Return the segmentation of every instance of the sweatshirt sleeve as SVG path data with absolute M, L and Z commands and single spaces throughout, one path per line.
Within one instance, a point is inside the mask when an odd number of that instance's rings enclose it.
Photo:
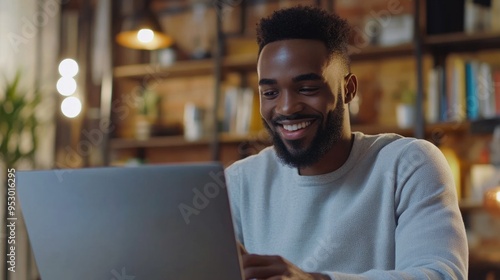
M 395 269 L 390 271 L 384 270 L 370 270 L 360 274 L 350 274 L 327 271 L 322 272 L 334 280 L 381 279 L 467 279 L 468 255 L 468 249 L 464 225 L 459 208 L 455 186 L 448 164 L 439 149 L 429 142 L 421 140 L 416 140 L 407 144 L 397 161 L 394 169 L 395 187 L 395 212 L 397 223 L 395 235 Z

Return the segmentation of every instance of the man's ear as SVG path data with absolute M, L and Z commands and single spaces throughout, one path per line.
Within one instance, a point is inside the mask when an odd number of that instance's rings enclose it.
M 357 88 L 358 84 L 357 78 L 354 74 L 350 73 L 344 77 L 345 83 L 345 94 L 344 101 L 346 104 L 352 101 L 354 98 L 357 92 Z

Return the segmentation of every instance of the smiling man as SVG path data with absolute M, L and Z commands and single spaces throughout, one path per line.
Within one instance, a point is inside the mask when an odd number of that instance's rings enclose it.
M 357 84 L 356 77 L 348 72 L 346 58 L 339 54 L 330 53 L 321 41 L 306 39 L 289 39 L 272 42 L 261 51 L 258 64 L 259 84 L 261 95 L 261 112 L 265 126 L 273 137 L 276 151 L 285 164 L 299 167 L 302 175 L 326 172 L 334 170 L 333 162 L 318 160 L 328 154 L 334 155 L 337 167 L 343 164 L 349 153 L 351 142 L 351 138 L 348 115 L 344 105 L 350 101 L 355 93 Z M 345 99 L 342 95 L 342 86 L 349 94 Z M 330 64 L 326 62 L 332 60 Z
M 237 237 L 244 247 L 242 259 L 246 279 L 466 279 L 468 262 L 467 244 L 452 177 L 446 161 L 438 149 L 429 142 L 392 134 L 368 135 L 358 132 L 351 132 L 347 105 L 354 98 L 357 88 L 357 77 L 350 72 L 347 50 L 349 27 L 345 20 L 316 8 L 298 6 L 278 11 L 260 22 L 257 28 L 259 49 L 258 70 L 261 114 L 264 124 L 273 139 L 273 146 L 265 149 L 256 155 L 235 163 L 226 169 L 227 181 Z

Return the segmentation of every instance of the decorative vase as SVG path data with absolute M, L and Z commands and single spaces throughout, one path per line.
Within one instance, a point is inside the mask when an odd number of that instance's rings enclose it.
M 415 109 L 414 105 L 406 104 L 398 104 L 396 110 L 396 112 L 398 127 L 403 128 L 410 128 L 414 126 L 415 124 Z

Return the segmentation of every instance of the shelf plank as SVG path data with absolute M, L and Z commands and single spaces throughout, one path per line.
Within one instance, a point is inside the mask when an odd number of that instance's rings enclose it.
M 139 64 L 119 66 L 114 68 L 114 78 L 146 79 L 149 75 L 150 78 L 169 78 L 190 77 L 202 75 L 210 75 L 214 73 L 215 63 L 213 59 L 205 59 L 201 60 L 178 61 L 169 66 L 161 66 L 158 64 Z M 227 57 L 223 59 L 222 66 L 224 71 L 255 71 L 256 67 L 257 55 L 241 55 L 239 56 Z
M 426 124 L 425 126 L 425 130 L 426 134 L 445 133 L 452 133 L 459 134 L 466 133 L 469 131 L 470 127 L 470 122 L 466 121 L 462 122 L 446 122 L 431 124 Z
M 168 136 L 154 137 L 144 140 L 114 138 L 110 140 L 110 149 L 124 149 L 147 148 L 179 147 L 187 147 L 205 145 L 211 145 L 212 139 L 208 137 L 193 141 L 186 140 L 183 135 L 177 136 Z M 222 144 L 240 143 L 247 142 L 254 142 L 258 141 L 264 143 L 269 143 L 268 138 L 259 133 L 259 134 L 242 135 L 226 134 L 220 134 L 219 139 Z
M 500 47 L 500 32 L 482 32 L 467 34 L 469 33 L 460 32 L 458 33 L 454 33 L 434 35 L 430 35 L 424 38 L 424 47 L 431 49 L 445 49 L 448 51 L 475 51 L 487 49 L 498 48 Z
M 412 128 L 401 128 L 397 126 L 388 125 L 368 124 L 355 124 L 351 126 L 351 130 L 354 131 L 359 131 L 364 133 L 365 134 L 371 134 L 390 133 L 394 133 L 405 136 L 410 136 L 414 135 L 414 129 Z
M 473 201 L 472 201 L 468 199 L 463 199 L 459 201 L 459 207 L 460 209 L 463 213 L 477 211 L 483 210 L 483 206 L 481 202 Z
M 231 56 L 223 58 L 223 62 L 222 63 L 223 69 L 225 69 L 231 71 L 252 71 L 256 72 L 257 62 L 257 58 L 258 60 L 257 54 L 249 54 L 247 55 L 239 55 Z
M 404 56 L 410 56 L 414 54 L 414 43 L 406 43 L 401 45 L 389 46 L 370 46 L 362 48 L 356 48 L 355 46 L 350 49 L 350 57 L 352 61 L 371 60 L 375 59 L 388 58 L 392 58 Z
M 488 119 L 476 120 L 471 122 L 470 128 L 470 132 L 474 134 L 490 134 L 494 132 L 495 127 L 500 126 L 500 116 L 496 116 L 498 117 Z
M 163 67 L 158 64 L 142 64 L 128 65 L 115 67 L 114 72 L 114 76 L 117 78 L 127 78 L 142 79 L 149 76 L 153 77 L 164 78 L 185 77 L 199 75 L 210 75 L 213 71 L 214 65 L 212 60 L 200 60 L 196 61 L 181 61 L 167 67 Z
M 113 149 L 119 149 L 142 148 L 146 148 L 169 147 L 177 147 L 191 145 L 208 145 L 209 141 L 208 138 L 195 141 L 188 141 L 182 136 L 165 136 L 161 137 L 152 137 L 148 139 L 143 140 L 131 139 L 125 139 L 115 138 L 110 140 L 110 147 Z
M 414 137 L 414 128 L 401 128 L 397 126 L 393 125 L 379 125 L 375 124 L 369 125 L 364 124 L 362 125 L 354 124 L 356 125 L 352 125 L 352 131 L 360 131 L 366 134 L 394 133 L 404 136 Z M 447 123 L 425 124 L 425 135 L 432 135 L 438 133 L 449 133 L 460 134 L 467 133 L 469 130 L 471 125 L 470 122 L 447 122 Z

